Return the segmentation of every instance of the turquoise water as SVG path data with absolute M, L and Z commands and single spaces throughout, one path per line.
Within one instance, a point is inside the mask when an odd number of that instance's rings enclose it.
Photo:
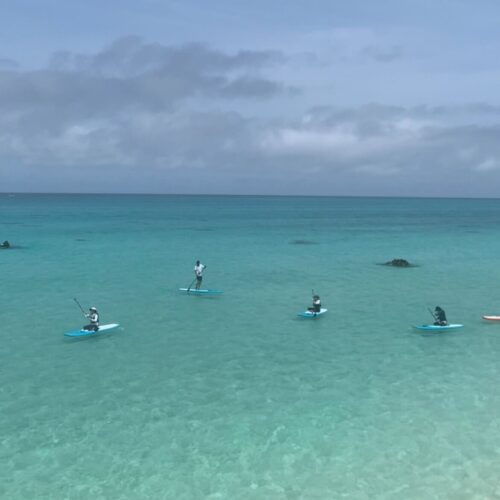
M 0 251 L 1 301 L 0 498 L 143 499 L 442 499 L 499 498 L 500 413 L 500 325 L 482 322 L 481 314 L 499 314 L 500 200 L 135 196 L 1 196 L 0 201 L 0 240 L 8 239 L 24 248 Z M 63 333 L 84 324 L 72 297 L 99 308 L 102 322 L 120 322 L 122 329 L 83 340 L 64 338 Z M 442 334 L 419 334 L 410 326 L 431 320 L 427 308 L 440 304 L 451 321 L 466 324 L 463 329 Z M 221 297 L 179 296 L 176 288 L 189 285 L 195 259 L 207 264 L 204 286 L 225 290 Z M 295 315 L 309 305 L 311 288 L 318 292 L 329 313 L 317 320 L 301 320 Z M 420 265 L 410 269 L 395 269 L 376 264 L 400 256 Z M 308 240 L 314 244 L 291 244 L 295 240 Z

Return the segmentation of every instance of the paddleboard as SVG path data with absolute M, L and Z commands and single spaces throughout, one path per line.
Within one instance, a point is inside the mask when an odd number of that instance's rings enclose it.
M 188 294 L 198 295 L 209 294 L 221 294 L 224 292 L 223 291 L 212 289 L 201 289 L 189 288 L 191 289 L 185 288 L 179 288 L 179 291 L 184 292 Z
M 461 324 L 449 324 L 444 326 L 436 325 L 423 325 L 415 326 L 413 327 L 420 330 L 431 331 L 441 331 L 453 329 L 461 328 L 465 325 Z
M 310 318 L 314 318 L 324 314 L 329 310 L 325 308 L 321 308 L 320 311 L 321 312 L 317 312 L 305 311 L 298 314 L 299 317 Z
M 81 330 L 73 331 L 64 333 L 65 336 L 72 337 L 82 337 L 91 336 L 101 332 L 111 330 L 116 328 L 119 327 L 119 324 L 106 324 L 104 325 L 100 325 L 97 331 Z
M 484 314 L 483 319 L 490 321 L 500 321 L 500 316 L 496 315 L 485 315 Z

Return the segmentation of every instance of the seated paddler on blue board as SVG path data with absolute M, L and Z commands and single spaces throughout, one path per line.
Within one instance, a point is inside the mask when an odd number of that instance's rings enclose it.
M 447 317 L 446 316 L 445 312 L 440 306 L 436 306 L 434 310 L 433 315 L 435 320 L 434 325 L 439 326 L 444 326 L 448 325 Z
M 89 309 L 89 313 L 85 313 L 85 315 L 89 320 L 90 323 L 82 328 L 82 330 L 89 331 L 97 331 L 99 328 L 99 315 L 97 310 L 96 307 L 90 307 Z
M 312 301 L 312 306 L 308 307 L 308 311 L 313 313 L 317 313 L 321 312 L 321 300 L 318 294 L 313 294 Z

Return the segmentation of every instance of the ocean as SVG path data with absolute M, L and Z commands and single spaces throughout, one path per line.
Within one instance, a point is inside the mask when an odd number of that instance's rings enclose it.
M 483 321 L 482 314 L 500 314 L 498 287 L 500 280 L 500 200 L 294 197 L 63 195 L 5 195 L 0 195 L 0 241 L 8 240 L 19 247 L 0 251 L 1 300 L 0 497 L 7 499 L 298 499 L 500 499 L 498 468 L 500 461 L 500 325 Z M 97 306 L 103 323 L 120 322 L 121 328 L 79 340 L 62 335 L 86 323 L 73 298 L 86 307 Z M 428 310 L 438 305 L 445 309 L 450 322 L 465 324 L 463 329 L 435 334 L 421 333 L 411 326 L 433 321 Z M 207 265 L 202 286 L 225 291 L 221 296 L 186 296 L 177 291 L 191 283 L 196 259 Z M 329 312 L 314 321 L 297 317 L 310 303 L 313 289 Z M 394 258 L 405 258 L 417 266 L 403 269 L 378 265 Z

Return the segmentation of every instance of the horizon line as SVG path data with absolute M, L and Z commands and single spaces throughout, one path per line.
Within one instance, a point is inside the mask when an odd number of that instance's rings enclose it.
M 325 195 L 291 194 L 248 194 L 212 193 L 135 193 L 131 192 L 115 193 L 101 192 L 103 193 L 79 192 L 33 192 L 11 191 L 0 191 L 0 196 L 8 195 L 30 195 L 39 196 L 43 195 L 60 196 L 152 196 L 165 197 L 169 196 L 174 197 L 272 197 L 295 198 L 299 197 L 304 198 L 386 198 L 395 199 L 436 199 L 489 200 L 499 200 L 500 196 L 423 196 L 414 195 L 410 196 L 392 195 Z

